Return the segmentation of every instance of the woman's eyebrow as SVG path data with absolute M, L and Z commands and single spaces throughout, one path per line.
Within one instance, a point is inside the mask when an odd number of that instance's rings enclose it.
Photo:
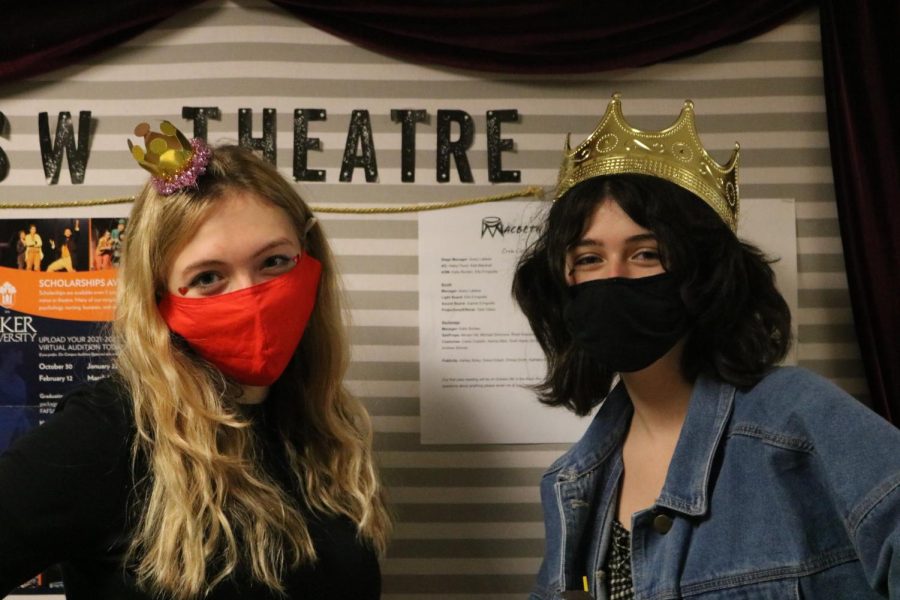
M 631 236 L 626 239 L 626 242 L 631 243 L 638 242 L 653 241 L 657 241 L 656 235 L 648 232 Z
M 226 264 L 225 261 L 217 259 L 202 259 L 186 265 L 182 270 L 182 273 L 186 273 L 194 270 L 220 266 Z
M 581 238 L 567 247 L 569 251 L 586 247 L 595 246 L 603 246 L 603 243 L 592 238 Z
M 601 240 L 597 240 L 588 236 L 577 241 L 568 247 L 568 250 L 572 250 L 587 247 L 603 247 L 605 243 Z M 655 234 L 649 232 L 633 235 L 625 239 L 625 242 L 630 244 L 640 242 L 653 241 L 657 241 L 657 238 Z
M 275 248 L 280 247 L 284 245 L 290 245 L 293 243 L 290 239 L 286 237 L 281 237 L 283 238 L 278 238 L 268 243 L 255 252 L 253 255 L 254 258 L 266 253 L 271 250 Z

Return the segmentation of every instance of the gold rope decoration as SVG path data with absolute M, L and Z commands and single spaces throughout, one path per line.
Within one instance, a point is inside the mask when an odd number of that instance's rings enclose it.
M 428 211 L 509 200 L 517 198 L 530 198 L 542 199 L 545 194 L 545 189 L 536 185 L 503 194 L 433 203 L 420 203 L 407 205 L 379 207 L 321 206 L 310 205 L 310 209 L 316 213 L 369 214 L 389 214 Z M 117 204 L 132 203 L 135 197 L 128 197 L 82 200 L 57 203 L 0 203 L 0 209 L 42 209 L 97 206 Z
M 0 203 L 0 209 L 43 209 L 107 205 L 128 203 L 132 203 L 135 199 L 132 195 L 131 197 L 127 197 L 100 199 L 81 200 L 56 203 Z

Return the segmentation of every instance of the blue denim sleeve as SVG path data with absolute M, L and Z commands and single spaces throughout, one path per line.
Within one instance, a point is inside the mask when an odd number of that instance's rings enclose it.
M 853 541 L 867 579 L 874 590 L 892 600 L 900 600 L 900 430 L 826 380 L 807 374 L 801 386 L 795 386 L 799 412 L 795 415 L 803 424 L 798 426 L 812 443 L 834 504 L 843 516 L 845 525 Z
M 848 520 L 848 525 L 857 545 L 861 560 L 874 589 L 887 595 L 892 600 L 900 600 L 900 474 L 895 473 L 893 477 L 889 479 L 863 499 L 851 514 Z

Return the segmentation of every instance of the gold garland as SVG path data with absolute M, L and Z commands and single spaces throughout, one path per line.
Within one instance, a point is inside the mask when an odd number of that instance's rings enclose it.
M 100 199 L 80 200 L 55 203 L 0 203 L 0 209 L 45 209 L 75 207 L 96 206 L 118 204 L 131 203 L 136 199 L 133 196 L 127 197 Z
M 316 213 L 369 214 L 389 214 L 415 212 L 453 208 L 483 203 L 497 202 L 519 198 L 531 198 L 542 199 L 545 194 L 545 189 L 536 185 L 503 194 L 433 203 L 420 203 L 408 205 L 371 207 L 333 206 L 320 206 L 310 205 L 310 209 Z M 127 197 L 83 200 L 55 203 L 0 203 L 0 209 L 42 209 L 97 206 L 132 203 L 135 197 Z

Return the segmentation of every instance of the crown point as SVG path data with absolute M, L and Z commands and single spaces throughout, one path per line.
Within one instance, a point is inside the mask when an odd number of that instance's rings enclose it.
M 170 121 L 165 120 L 160 123 L 160 130 L 163 134 L 168 135 L 175 135 L 176 129 L 174 125 Z
M 137 136 L 142 137 L 146 136 L 150 131 L 150 127 L 149 123 L 143 122 L 137 125 L 134 130 L 134 134 Z

